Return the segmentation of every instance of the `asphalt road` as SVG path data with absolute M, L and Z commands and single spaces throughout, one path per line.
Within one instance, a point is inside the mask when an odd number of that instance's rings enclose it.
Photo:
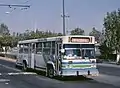
M 111 65 L 105 64 L 102 64 L 98 65 L 99 72 L 102 74 L 111 75 L 116 76 L 120 76 L 120 65 L 116 65 L 112 64 L 114 65 L 110 64 Z
M 117 85 L 116 85 L 118 81 L 118 84 L 120 83 L 119 79 L 119 77 L 117 81 L 114 80 L 114 79 L 116 76 L 115 77 L 113 76 L 100 75 L 99 77 L 95 77 L 92 79 L 90 79 L 84 78 L 84 81 L 82 77 L 75 77 L 77 78 L 72 77 L 68 77 L 64 78 L 64 80 L 53 79 L 47 78 L 47 77 L 35 74 L 30 74 L 28 71 L 28 74 L 23 74 L 26 72 L 21 72 L 21 71 L 15 68 L 14 67 L 14 63 L 5 61 L 4 60 L 0 60 L 0 88 L 64 88 L 62 87 L 67 88 L 120 88 L 120 85 Z M 106 81 L 106 79 L 110 79 L 110 77 L 114 77 L 112 79 L 113 81 L 111 82 Z M 114 81 L 115 81 L 113 84 L 111 83 Z

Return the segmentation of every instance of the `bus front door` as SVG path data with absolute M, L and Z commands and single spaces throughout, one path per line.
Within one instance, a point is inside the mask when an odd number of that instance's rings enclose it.
M 34 66 L 35 60 L 35 44 L 31 43 L 33 44 L 29 44 L 29 48 L 28 59 L 28 63 L 30 68 L 34 69 L 35 64 Z
M 55 66 L 57 68 L 55 68 L 58 74 L 59 74 L 60 68 L 60 55 L 61 43 L 56 43 L 55 53 L 56 57 L 56 61 Z

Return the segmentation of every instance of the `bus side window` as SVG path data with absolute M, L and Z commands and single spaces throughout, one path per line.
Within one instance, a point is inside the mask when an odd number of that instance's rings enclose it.
M 55 41 L 52 41 L 52 55 L 55 55 Z
M 19 53 L 23 53 L 23 48 L 19 48 Z
M 44 42 L 43 45 L 44 45 L 43 49 L 43 53 L 47 54 L 45 55 L 50 55 L 51 49 L 51 42 Z
M 28 54 L 28 48 L 24 48 L 24 53 Z
M 19 53 L 23 53 L 23 45 L 19 45 Z
M 40 42 L 38 43 L 36 43 L 36 54 L 40 54 L 42 51 L 42 43 Z
M 60 43 L 59 45 L 59 56 L 61 56 L 61 47 L 62 47 Z
M 35 53 L 35 44 L 33 44 L 32 47 L 32 53 Z

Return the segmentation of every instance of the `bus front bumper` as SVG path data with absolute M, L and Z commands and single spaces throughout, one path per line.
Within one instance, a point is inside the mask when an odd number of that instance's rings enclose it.
M 99 73 L 98 69 L 94 68 L 90 68 L 88 69 L 63 69 L 61 73 L 62 76 L 81 76 L 79 75 L 87 76 L 91 76 L 89 75 L 94 76 L 98 76 L 99 74 Z

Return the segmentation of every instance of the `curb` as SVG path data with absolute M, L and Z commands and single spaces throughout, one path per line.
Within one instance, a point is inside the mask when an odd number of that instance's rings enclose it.
M 15 63 L 17 61 L 15 59 L 4 57 L 0 57 L 1 61 L 2 60 L 13 62 Z

